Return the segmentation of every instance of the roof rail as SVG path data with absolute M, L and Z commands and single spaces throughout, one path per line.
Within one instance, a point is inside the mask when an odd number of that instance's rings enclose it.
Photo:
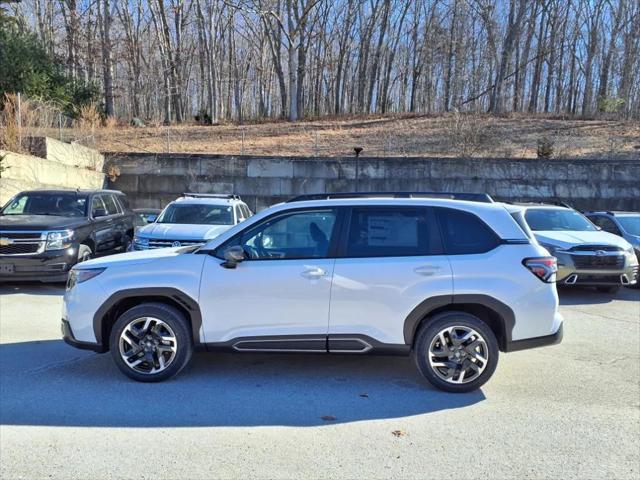
M 527 202 L 521 202 L 513 201 L 515 202 L 506 201 L 502 203 L 505 203 L 518 206 L 538 205 L 541 206 L 558 206 L 570 209 L 577 210 L 569 204 L 565 202 L 559 201 L 543 201 L 537 202 L 533 201 Z
M 183 197 L 198 198 L 214 198 L 229 199 L 240 200 L 240 196 L 236 194 L 223 194 L 201 193 L 196 193 L 186 192 L 182 194 Z
M 374 198 L 378 197 L 399 198 L 437 198 L 459 200 L 472 201 L 484 203 L 493 203 L 494 201 L 491 196 L 485 193 L 470 193 L 448 192 L 341 192 L 339 193 L 309 194 L 297 196 L 286 201 L 286 203 L 315 200 L 345 199 L 354 198 Z

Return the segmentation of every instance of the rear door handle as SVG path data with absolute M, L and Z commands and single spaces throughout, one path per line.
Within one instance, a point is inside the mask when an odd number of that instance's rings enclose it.
M 318 279 L 323 277 L 326 276 L 327 272 L 323 269 L 318 267 L 309 267 L 304 270 L 301 274 L 303 277 L 310 279 Z
M 441 267 L 434 265 L 423 265 L 425 266 L 420 266 L 415 268 L 414 271 L 416 274 L 426 276 L 431 276 L 437 273 L 441 270 Z

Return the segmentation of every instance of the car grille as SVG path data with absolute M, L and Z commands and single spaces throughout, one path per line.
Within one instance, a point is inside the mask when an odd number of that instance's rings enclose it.
M 618 255 L 573 255 L 572 258 L 575 266 L 579 269 L 602 269 L 607 270 L 624 268 L 625 261 L 624 256 Z
M 0 231 L 0 255 L 21 255 L 38 253 L 44 245 L 44 242 L 41 238 L 43 232 L 35 231 L 24 232 Z
M 611 245 L 580 245 L 572 247 L 568 250 L 571 252 L 580 252 L 601 251 L 610 252 L 623 251 L 623 249 L 619 247 Z
M 152 249 L 159 248 L 165 248 L 182 246 L 186 246 L 199 245 L 207 242 L 205 240 L 158 240 L 150 239 L 148 248 Z
M 39 249 L 39 243 L 16 243 L 10 245 L 0 246 L 0 255 L 15 255 L 24 254 L 37 253 Z

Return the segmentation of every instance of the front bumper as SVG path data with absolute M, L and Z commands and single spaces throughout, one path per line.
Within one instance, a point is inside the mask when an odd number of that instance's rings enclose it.
M 583 267 L 576 264 L 575 256 L 567 253 L 555 253 L 558 263 L 557 283 L 560 285 L 575 286 L 589 286 L 632 285 L 637 283 L 638 279 L 638 261 L 635 255 L 626 253 L 618 255 L 624 256 L 624 262 L 619 266 L 606 266 L 608 265 Z
M 78 247 L 75 245 L 63 250 L 52 250 L 26 255 L 0 255 L 0 282 L 29 281 L 52 282 L 63 282 L 67 281 L 68 271 L 77 263 Z
M 63 340 L 68 344 L 76 348 L 85 350 L 89 350 L 100 353 L 104 353 L 104 349 L 101 344 L 81 341 L 77 340 L 74 336 L 70 326 L 69 322 L 62 318 L 61 325 L 61 331 Z

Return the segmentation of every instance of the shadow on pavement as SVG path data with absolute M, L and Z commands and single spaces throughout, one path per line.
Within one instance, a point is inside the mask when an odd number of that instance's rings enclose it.
M 61 296 L 64 295 L 65 289 L 65 285 L 62 283 L 24 283 L 16 282 L 9 284 L 4 284 L 0 283 L 0 295 L 24 294 L 31 295 L 45 295 L 52 296 L 57 295 Z
M 589 305 L 609 303 L 613 301 L 631 301 L 640 302 L 640 289 L 623 287 L 614 293 L 604 293 L 598 292 L 594 287 L 572 287 L 570 288 L 559 288 L 558 290 L 560 305 Z
M 485 398 L 481 391 L 468 394 L 448 394 L 433 389 L 420 377 L 410 358 L 402 357 L 254 354 L 229 354 L 195 353 L 190 366 L 169 382 L 150 384 L 137 383 L 125 377 L 117 370 L 109 354 L 102 355 L 75 350 L 58 340 L 0 344 L 0 423 L 8 425 L 131 427 L 244 426 L 278 425 L 287 426 L 311 426 L 379 419 L 397 418 L 474 405 Z M 334 421 L 324 421 L 323 416 L 335 417 Z

